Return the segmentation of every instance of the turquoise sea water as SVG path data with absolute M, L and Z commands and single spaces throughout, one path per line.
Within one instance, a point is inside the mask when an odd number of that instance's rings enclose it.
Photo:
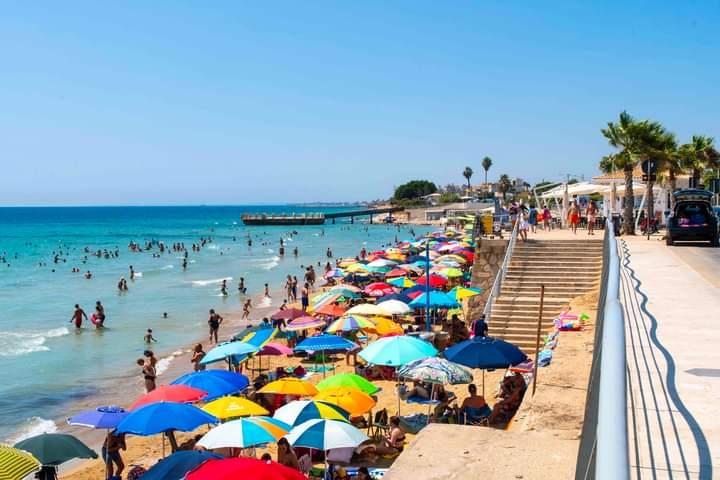
M 89 207 L 67 208 L 0 208 L 0 261 L 0 304 L 0 441 L 48 427 L 50 419 L 62 418 L 69 403 L 92 395 L 109 383 L 126 377 L 145 347 L 142 339 L 146 328 L 151 327 L 159 341 L 153 348 L 160 359 L 205 334 L 207 309 L 239 310 L 244 297 L 237 292 L 238 279 L 244 276 L 249 295 L 261 294 L 266 281 L 274 289 L 282 288 L 287 273 L 303 278 L 300 266 L 326 260 L 325 251 L 330 246 L 336 256 L 356 256 L 365 241 L 368 251 L 409 235 L 395 226 L 340 223 L 333 225 L 297 227 L 245 227 L 239 217 L 244 213 L 257 211 L 288 212 L 318 211 L 312 208 L 215 206 L 211 207 Z M 163 241 L 167 245 L 183 241 L 188 249 L 202 237 L 212 237 L 213 241 L 198 253 L 190 251 L 187 271 L 182 270 L 182 253 L 167 251 L 158 258 L 152 256 L 160 250 L 135 253 L 128 251 L 129 242 Z M 98 331 L 87 321 L 79 332 L 69 322 L 76 302 L 90 315 L 98 299 L 106 306 L 106 329 Z M 119 251 L 119 257 L 107 259 L 84 253 L 86 247 L 92 252 L 99 250 Z M 120 295 L 116 286 L 121 276 L 128 279 L 129 291 Z M 228 278 L 229 296 L 220 295 L 220 280 Z M 286 255 L 282 258 L 278 256 L 279 238 L 286 240 Z M 129 265 L 140 275 L 133 281 L 129 280 Z M 88 281 L 82 274 L 90 270 L 94 277 Z M 291 254 L 294 246 L 300 250 L 297 259 Z M 289 230 L 297 230 L 298 234 L 290 239 Z M 71 273 L 73 267 L 79 268 L 82 273 Z M 254 246 L 246 245 L 249 234 Z

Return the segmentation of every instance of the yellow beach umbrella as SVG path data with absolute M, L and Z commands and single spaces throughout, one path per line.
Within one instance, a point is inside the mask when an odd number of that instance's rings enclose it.
M 295 378 L 284 378 L 269 383 L 263 387 L 257 392 L 262 393 L 268 393 L 288 395 L 307 396 L 311 396 L 316 395 L 318 391 L 314 385 L 306 381 Z
M 370 396 L 359 389 L 348 387 L 337 387 L 323 390 L 314 397 L 314 400 L 322 401 L 336 405 L 344 409 L 352 415 L 362 415 L 368 412 L 376 405 L 376 401 Z
M 0 445 L 0 480 L 21 480 L 31 473 L 39 470 L 41 466 L 39 461 L 31 454 L 25 451 L 8 446 Z
M 375 333 L 379 336 L 400 335 L 404 334 L 403 328 L 397 323 L 387 318 L 381 317 L 376 317 L 372 319 L 377 323 L 374 327 L 365 330 L 369 332 Z
M 239 417 L 269 415 L 268 411 L 260 405 L 245 398 L 231 396 L 227 396 L 215 400 L 202 407 L 203 410 L 222 420 Z
M 359 263 L 355 263 L 351 265 L 350 265 L 345 268 L 346 272 L 355 273 L 364 273 L 368 272 L 368 269 L 365 264 Z

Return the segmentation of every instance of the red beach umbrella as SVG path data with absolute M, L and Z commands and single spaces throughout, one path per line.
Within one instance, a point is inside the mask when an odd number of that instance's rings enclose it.
M 134 410 L 142 406 L 154 403 L 163 402 L 168 402 L 187 403 L 197 401 L 206 396 L 208 392 L 181 384 L 175 385 L 162 385 L 151 392 L 141 396 L 132 404 L 129 410 Z
M 308 314 L 302 310 L 294 308 L 288 308 L 284 310 L 280 310 L 270 317 L 274 320 L 291 320 L 302 317 Z
M 342 316 L 345 312 L 346 308 L 336 304 L 332 303 L 333 304 L 326 304 L 321 307 L 314 310 L 315 313 L 329 316 L 334 317 L 338 317 Z
M 430 274 L 429 280 L 430 282 L 430 287 L 435 288 L 439 288 L 446 285 L 449 281 L 447 279 L 439 275 L 435 274 Z M 416 283 L 420 285 L 426 285 L 427 277 L 424 275 L 417 279 Z
M 268 462 L 248 457 L 235 457 L 237 458 L 217 459 L 212 459 L 205 462 L 194 470 L 187 474 L 186 480 L 234 480 L 238 479 L 249 480 L 307 480 L 304 474 L 297 470 L 271 461 Z
M 364 290 L 365 294 L 375 297 L 380 297 L 385 295 L 390 294 L 395 292 L 392 286 L 386 283 L 382 282 L 375 282 L 366 286 Z
M 394 268 L 394 269 L 387 273 L 385 275 L 386 278 L 394 278 L 401 277 L 407 275 L 407 271 L 401 268 Z

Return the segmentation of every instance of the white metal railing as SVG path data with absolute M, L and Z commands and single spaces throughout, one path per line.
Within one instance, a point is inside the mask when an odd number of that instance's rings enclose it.
M 495 299 L 499 296 L 509 263 L 512 256 L 513 249 L 517 239 L 520 221 L 519 217 L 513 227 L 512 233 L 506 250 L 502 265 L 501 266 L 497 273 L 489 295 L 486 302 L 483 312 L 486 322 L 490 321 L 491 312 Z

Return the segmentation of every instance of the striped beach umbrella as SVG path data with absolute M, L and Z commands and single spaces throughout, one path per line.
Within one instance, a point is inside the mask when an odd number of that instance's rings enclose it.
M 437 384 L 466 384 L 473 381 L 472 373 L 458 364 L 447 360 L 443 358 L 433 357 L 421 359 L 409 363 L 399 369 L 398 374 L 400 377 L 418 381 L 422 381 Z
M 368 440 L 368 436 L 349 423 L 333 420 L 314 419 L 306 422 L 294 428 L 286 437 L 289 443 L 293 446 L 311 448 L 319 450 L 327 450 L 339 448 L 353 448 Z
M 387 280 L 387 283 L 393 286 L 401 288 L 410 288 L 416 285 L 416 283 L 404 276 L 402 277 L 395 278 Z
M 305 315 L 307 316 L 300 317 L 293 320 L 288 323 L 285 329 L 287 331 L 299 331 L 313 328 L 324 327 L 327 323 L 322 319 Z
M 32 454 L 12 447 L 0 445 L 0 480 L 20 480 L 31 473 L 40 469 L 40 463 Z
M 327 327 L 325 331 L 326 333 L 347 332 L 358 330 L 365 328 L 371 328 L 375 326 L 372 322 L 361 316 L 347 315 L 336 320 Z
M 349 422 L 349 413 L 337 405 L 322 401 L 306 400 L 301 401 L 293 401 L 281 407 L 275 411 L 273 418 L 277 419 L 293 427 L 313 419 L 323 419 L 336 420 L 345 422 Z
M 268 417 L 253 417 L 230 421 L 213 428 L 198 441 L 197 445 L 210 450 L 220 448 L 247 448 L 274 442 L 289 432 L 291 427 L 276 419 Z

